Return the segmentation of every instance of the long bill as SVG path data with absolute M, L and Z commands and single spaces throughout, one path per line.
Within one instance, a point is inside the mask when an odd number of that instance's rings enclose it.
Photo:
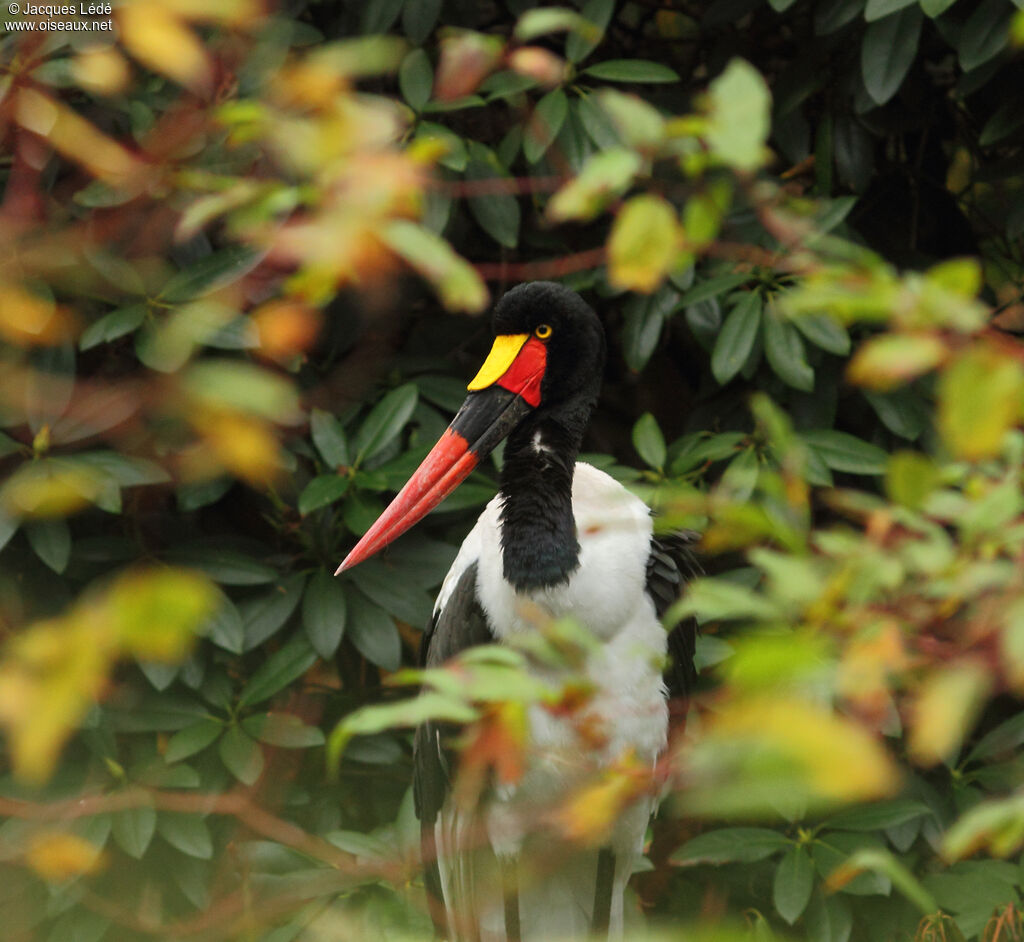
M 478 376 L 469 384 L 470 394 L 450 425 L 399 493 L 346 557 L 336 571 L 337 575 L 365 560 L 417 523 L 463 482 L 482 459 L 486 457 L 539 402 L 539 389 L 545 363 L 543 346 L 525 335 L 498 337 Z

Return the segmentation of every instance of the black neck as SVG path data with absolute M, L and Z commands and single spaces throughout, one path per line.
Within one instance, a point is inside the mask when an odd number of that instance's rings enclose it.
M 575 463 L 591 404 L 585 403 L 578 408 L 558 416 L 538 414 L 517 427 L 507 440 L 501 477 L 501 493 L 504 498 L 501 515 L 504 578 L 520 591 L 551 586 L 566 582 L 579 563 L 579 547 L 572 507 L 572 486 Z

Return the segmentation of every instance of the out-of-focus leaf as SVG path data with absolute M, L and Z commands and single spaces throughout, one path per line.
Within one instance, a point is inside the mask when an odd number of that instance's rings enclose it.
M 598 92 L 596 97 L 601 109 L 612 124 L 619 140 L 613 140 L 606 145 L 595 137 L 595 142 L 598 146 L 616 146 L 622 143 L 640 150 L 654 149 L 661 145 L 665 136 L 665 120 L 657 109 L 640 97 L 606 88 Z M 584 104 L 589 100 L 585 99 L 580 103 L 580 116 L 588 132 L 592 134 L 592 128 L 595 123 Z M 607 133 L 602 130 L 600 137 Z
M 501 192 L 500 181 L 511 181 L 510 174 L 500 165 L 492 150 L 474 143 L 470 146 L 470 159 L 466 169 L 466 179 L 473 182 L 494 181 L 499 185 L 492 194 L 470 197 L 469 204 L 471 213 L 484 230 L 500 244 L 508 248 L 514 248 L 518 243 L 521 214 L 519 204 L 510 191 Z
M 864 18 L 868 23 L 885 17 L 917 2 L 917 0 L 867 0 L 864 12 Z
M 275 422 L 291 423 L 299 416 L 298 398 L 294 386 L 283 377 L 254 364 L 225 360 L 208 360 L 191 367 L 183 380 L 184 387 L 203 407 L 226 408 L 245 414 L 253 414 Z
M 239 699 L 239 706 L 251 706 L 269 698 L 306 672 L 316 659 L 316 653 L 306 639 L 300 636 L 295 638 L 268 658 L 252 676 L 243 690 Z
M 889 391 L 933 369 L 948 356 L 947 346 L 940 337 L 934 334 L 902 334 L 886 334 L 869 340 L 860 347 L 849 364 L 848 375 L 851 381 L 877 391 Z
M 445 306 L 452 310 L 474 312 L 484 307 L 488 299 L 487 289 L 479 275 L 466 261 L 456 254 L 444 239 L 427 229 L 405 220 L 394 220 L 386 225 L 381 233 L 387 245 L 433 285 Z M 510 220 L 508 204 L 502 203 L 501 208 L 495 211 L 494 219 Z M 512 198 L 515 220 L 515 230 L 518 231 L 518 206 Z
M 938 908 L 936 901 L 913 875 L 890 852 L 874 848 L 865 848 L 852 854 L 841 867 L 831 873 L 828 879 L 829 886 L 838 887 L 861 871 L 874 871 L 885 876 L 925 915 L 935 912 Z
M 912 757 L 922 765 L 932 765 L 950 757 L 960 745 L 964 737 L 968 733 L 991 686 L 991 680 L 983 664 L 972 660 L 963 660 L 934 671 L 924 679 L 915 697 L 913 717 L 908 744 Z
M 974 347 L 962 354 L 943 372 L 939 385 L 938 424 L 946 444 L 959 457 L 975 460 L 997 454 L 1001 446 L 1004 435 L 1020 414 L 1020 402 L 1024 389 L 1024 371 L 1017 361 L 990 347 Z
M 814 869 L 810 856 L 805 848 L 796 844 L 788 850 L 776 868 L 773 884 L 773 900 L 776 910 L 788 924 L 792 925 L 805 909 L 809 901 L 813 884 Z
M 470 722 L 477 718 L 477 711 L 464 702 L 448 695 L 426 690 L 418 696 L 396 703 L 365 707 L 349 715 L 333 730 L 328 739 L 328 763 L 330 768 L 336 768 L 346 746 L 354 735 L 368 735 L 399 727 L 415 727 L 428 720 L 436 720 L 452 722 Z
M 355 463 L 360 464 L 371 459 L 397 437 L 410 419 L 418 400 L 418 391 L 414 383 L 407 383 L 386 394 L 373 408 L 354 437 L 352 447 L 356 454 Z
M 617 60 L 607 60 L 593 65 L 583 70 L 582 74 L 599 80 L 632 83 L 670 83 L 679 81 L 679 76 L 671 69 L 657 62 L 637 59 L 619 59 Z
M 434 29 L 442 4 L 442 0 L 405 0 L 402 11 L 402 24 L 405 35 L 414 43 L 419 44 L 423 43 Z
M 1024 841 L 1024 798 L 1018 794 L 1007 798 L 986 801 L 970 809 L 947 830 L 943 838 L 942 853 L 946 860 L 956 861 L 965 858 L 983 847 L 996 856 L 1006 857 L 1018 850 Z
M 886 491 L 891 500 L 914 509 L 920 508 L 930 494 L 941 482 L 941 471 L 926 455 L 910 451 L 900 451 L 893 454 L 888 461 L 885 480 Z
M 241 783 L 253 786 L 264 770 L 264 759 L 261 747 L 238 726 L 231 726 L 220 740 L 218 746 L 219 755 L 225 766 Z
M 663 469 L 667 452 L 664 437 L 656 420 L 651 413 L 644 413 L 633 426 L 632 435 L 634 447 L 642 459 L 651 467 L 657 470 Z
M 764 79 L 750 64 L 740 59 L 732 59 L 724 72 L 711 82 L 707 95 L 708 123 L 706 133 L 708 144 L 717 157 L 729 166 L 747 172 L 757 169 L 764 162 L 765 146 L 770 125 L 771 97 Z
M 711 368 L 715 379 L 723 386 L 736 375 L 747 361 L 754 344 L 761 323 L 762 299 L 757 292 L 752 291 L 744 293 L 740 301 L 735 305 L 727 316 L 717 337 L 711 360 Z
M 623 148 L 614 148 L 596 153 L 588 159 L 581 172 L 554 195 L 547 206 L 548 215 L 554 222 L 572 219 L 585 220 L 593 217 L 628 189 L 643 166 L 642 159 L 635 151 Z
M 632 198 L 619 210 L 608 241 L 609 265 L 609 281 L 617 288 L 650 293 L 660 284 L 675 265 L 681 234 L 678 218 L 672 205 L 658 196 L 644 194 Z
M 876 104 L 883 105 L 891 99 L 899 89 L 913 62 L 917 51 L 922 22 L 922 15 L 919 5 L 915 4 L 869 24 L 864 34 L 861 49 L 861 75 L 867 91 Z
M 566 7 L 544 7 L 527 10 L 519 17 L 514 30 L 514 37 L 522 42 L 528 42 L 540 36 L 556 32 L 566 32 L 590 26 L 576 11 Z

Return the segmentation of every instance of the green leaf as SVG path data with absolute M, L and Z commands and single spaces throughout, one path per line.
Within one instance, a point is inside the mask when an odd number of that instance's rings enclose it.
M 199 295 L 233 283 L 255 268 L 263 256 L 246 246 L 234 246 L 210 254 L 177 273 L 168 280 L 159 294 L 159 299 L 169 303 L 177 303 L 189 300 Z
M 305 575 L 300 573 L 287 577 L 269 591 L 254 598 L 247 599 L 238 605 L 245 633 L 245 650 L 252 650 L 281 629 L 295 610 L 301 598 Z
M 79 350 L 86 351 L 102 343 L 111 342 L 134 331 L 143 323 L 148 309 L 146 303 L 136 303 L 112 311 L 93 323 L 84 330 L 79 340 Z
M 663 434 L 654 416 L 650 413 L 644 413 L 634 425 L 632 432 L 632 438 L 635 449 L 642 459 L 651 467 L 657 470 L 663 470 L 666 457 L 666 446 Z
M 959 32 L 958 56 L 960 65 L 965 72 L 969 72 L 988 62 L 1001 52 L 1009 43 L 1009 29 L 1013 14 L 1012 8 L 1002 0 L 984 0 L 970 16 Z
M 432 231 L 407 220 L 397 219 L 387 223 L 379 232 L 388 246 L 408 263 L 416 271 L 430 282 L 447 308 L 454 311 L 476 312 L 486 305 L 488 298 L 487 288 L 474 268 L 453 250 L 448 242 Z M 519 224 L 516 216 L 516 230 Z M 518 204 L 515 208 L 518 215 Z
M 766 142 L 770 127 L 771 95 L 763 78 L 755 68 L 742 59 L 732 59 L 723 73 L 711 82 L 707 95 L 707 128 L 705 133 L 708 144 L 714 154 L 727 165 L 744 172 L 754 171 L 764 162 Z
M 798 332 L 789 322 L 781 320 L 773 311 L 764 318 L 764 337 L 765 355 L 775 374 L 788 385 L 805 392 L 810 392 L 814 386 L 814 370 L 807 362 L 803 343 Z
M 810 942 L 848 942 L 852 931 L 853 920 L 848 903 L 843 897 L 832 894 L 826 895 L 819 890 L 813 894 L 804 916 L 804 921 Z
M 224 724 L 217 720 L 207 719 L 184 728 L 175 733 L 168 741 L 163 760 L 169 764 L 180 761 L 201 751 L 206 748 L 220 736 L 224 729 Z
M 379 559 L 366 561 L 350 573 L 350 578 L 363 594 L 393 616 L 415 626 L 425 626 L 429 623 L 432 612 L 432 599 L 414 582 L 405 579 L 400 567 L 387 566 Z
M 891 14 L 899 11 L 917 2 L 917 0 L 867 0 L 864 12 L 864 19 L 869 22 L 881 19 Z
M 314 573 L 307 585 L 303 598 L 302 619 L 305 632 L 313 647 L 321 657 L 327 659 L 333 656 L 343 636 L 346 620 L 346 596 L 339 580 L 328 573 L 321 570 Z
M 438 18 L 443 0 L 405 0 L 402 11 L 402 27 L 405 34 L 413 43 L 418 45 L 424 42 L 433 30 Z
M 537 163 L 543 156 L 562 128 L 568 113 L 568 100 L 564 91 L 559 88 L 545 95 L 537 104 L 526 127 L 523 142 L 523 151 L 526 158 L 531 164 Z
M 266 700 L 303 675 L 314 664 L 317 654 L 305 637 L 299 635 L 273 654 L 257 669 L 244 688 L 239 699 L 239 707 L 251 706 Z
M 602 40 L 615 8 L 615 0 L 587 0 L 580 12 L 581 18 L 589 24 L 589 28 L 580 25 L 569 37 L 566 43 L 566 55 L 570 62 L 576 63 L 587 57 Z
M 519 17 L 512 34 L 521 42 L 527 42 L 540 36 L 556 32 L 567 32 L 584 27 L 589 26 L 576 11 L 566 7 L 543 7 L 528 10 Z
M 581 71 L 583 75 L 606 81 L 634 83 L 670 83 L 680 81 L 676 72 L 664 65 L 653 61 L 636 59 L 619 59 L 600 62 Z
M 800 916 L 808 905 L 813 885 L 814 869 L 810 856 L 804 847 L 796 845 L 790 848 L 779 863 L 775 873 L 773 884 L 773 900 L 776 910 L 788 924 L 792 925 Z
M 117 811 L 112 817 L 112 831 L 114 839 L 124 852 L 136 859 L 142 859 L 150 843 L 156 828 L 158 813 L 149 805 Z
M 427 53 L 422 49 L 413 49 L 404 59 L 398 73 L 399 88 L 403 97 L 413 110 L 419 112 L 430 99 L 433 85 L 433 70 Z
M 914 5 L 872 23 L 865 30 L 861 48 L 861 72 L 865 87 L 876 104 L 883 105 L 895 95 L 912 65 L 917 51 L 922 21 L 920 6 Z
M 780 616 L 780 611 L 774 602 L 747 587 L 719 578 L 702 577 L 691 582 L 685 594 L 678 615 L 682 617 L 688 614 L 696 615 L 700 622 L 715 620 L 749 618 L 771 621 Z
M 841 356 L 846 356 L 850 352 L 851 343 L 849 335 L 844 327 L 834 319 L 825 314 L 813 314 L 794 317 L 791 321 L 803 335 L 813 344 L 819 348 L 831 353 Z
M 702 834 L 690 840 L 672 855 L 671 862 L 677 865 L 739 863 L 753 863 L 767 858 L 791 845 L 791 841 L 779 832 L 764 828 L 747 827 L 720 829 Z
M 313 442 L 326 464 L 335 469 L 349 464 L 349 455 L 347 439 L 342 424 L 335 416 L 328 412 L 315 408 L 311 411 L 310 418 L 311 435 Z
M 297 392 L 291 381 L 280 375 L 253 363 L 223 359 L 201 361 L 190 368 L 182 381 L 185 391 L 200 400 L 200 407 L 226 408 L 258 416 L 276 422 L 291 423 L 300 415 Z
M 280 712 L 271 712 L 251 716 L 242 721 L 242 727 L 247 733 L 262 742 L 281 748 L 309 748 L 324 744 L 325 740 L 323 732 L 316 727 L 305 724 L 299 717 L 292 714 Z
M 507 248 L 515 248 L 518 242 L 521 214 L 518 202 L 511 192 L 497 192 L 471 197 L 468 202 L 471 213 L 483 229 L 497 242 Z M 472 182 L 495 180 L 512 180 L 506 169 L 499 163 L 493 151 L 475 142 L 470 142 L 470 157 L 466 170 L 466 180 Z
M 301 515 L 305 516 L 312 512 L 335 502 L 347 492 L 351 484 L 351 477 L 342 477 L 336 474 L 318 475 L 312 479 L 303 490 L 298 501 L 298 510 Z
M 0 551 L 4 548 L 17 531 L 21 522 L 9 516 L 0 509 Z
M 721 385 L 725 385 L 740 371 L 747 360 L 754 345 L 760 325 L 763 302 L 760 294 L 755 291 L 746 292 L 727 316 L 717 337 L 711 360 L 711 368 L 716 381 Z
M 264 759 L 261 746 L 237 726 L 231 726 L 220 740 L 218 748 L 220 757 L 227 769 L 243 784 L 252 785 L 259 779 L 264 767 Z
M 910 799 L 895 799 L 852 808 L 842 812 L 826 820 L 822 826 L 837 830 L 864 831 L 875 831 L 890 828 L 932 814 L 931 809 L 921 801 Z
M 939 16 L 947 10 L 957 0 L 920 0 L 920 5 L 923 11 L 928 17 L 933 19 Z
M 382 609 L 357 590 L 346 591 L 348 607 L 346 630 L 348 638 L 360 653 L 372 663 L 388 671 L 397 670 L 401 662 L 401 640 L 394 622 Z
M 665 285 L 650 297 L 635 295 L 628 300 L 623 310 L 624 324 L 622 340 L 624 357 L 629 368 L 636 372 L 641 371 L 647 364 L 658 344 L 665 323 L 677 304 L 678 294 L 672 286 Z
M 806 430 L 799 433 L 802 440 L 819 454 L 828 466 L 834 470 L 857 474 L 873 475 L 885 473 L 888 457 L 887 453 L 882 449 L 846 433 L 833 430 Z
M 211 859 L 213 855 L 213 843 L 206 821 L 198 814 L 170 812 L 160 812 L 157 827 L 162 838 L 178 850 L 191 857 L 204 860 Z
M 34 552 L 50 569 L 59 574 L 63 573 L 67 566 L 71 551 L 71 535 L 67 522 L 62 519 L 47 521 L 43 520 L 27 521 L 23 528 Z
M 728 292 L 750 280 L 750 275 L 743 273 L 732 273 L 705 279 L 698 281 L 682 295 L 678 302 L 680 306 L 689 306 L 710 299 L 717 299 Z
M 356 453 L 355 464 L 361 464 L 375 456 L 397 437 L 410 419 L 418 401 L 418 391 L 414 383 L 407 383 L 386 394 L 374 407 L 361 426 L 354 439 L 353 446 Z

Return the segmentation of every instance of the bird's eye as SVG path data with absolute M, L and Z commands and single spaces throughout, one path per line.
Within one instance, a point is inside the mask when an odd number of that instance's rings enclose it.
M 537 338 L 544 340 L 548 339 L 552 333 L 552 327 L 546 324 L 541 324 L 535 328 L 534 332 Z

